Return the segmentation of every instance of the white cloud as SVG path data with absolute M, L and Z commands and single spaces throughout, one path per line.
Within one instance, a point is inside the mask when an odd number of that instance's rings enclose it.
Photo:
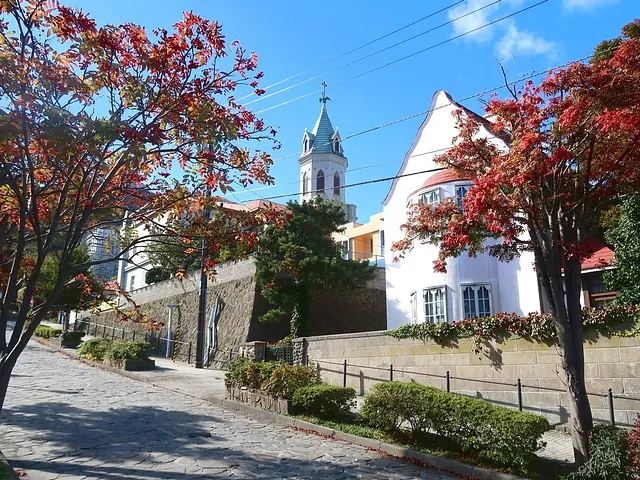
M 513 21 L 508 24 L 505 34 L 496 44 L 496 51 L 501 60 L 507 59 L 514 56 L 537 55 L 547 55 L 553 57 L 555 54 L 557 46 L 554 42 L 548 41 L 534 33 L 518 29 Z
M 459 6 L 449 10 L 448 15 L 449 20 L 455 20 L 452 25 L 455 35 L 460 35 L 475 29 L 492 21 L 491 14 L 499 8 L 499 4 L 493 5 L 473 13 L 469 13 L 495 2 L 492 0 L 469 0 Z M 465 35 L 466 38 L 482 43 L 491 40 L 493 33 L 493 26 L 490 26 L 468 35 Z M 464 15 L 467 15 L 462 18 L 458 18 Z
M 608 4 L 617 3 L 617 0 L 563 0 L 564 7 L 568 10 L 590 10 Z

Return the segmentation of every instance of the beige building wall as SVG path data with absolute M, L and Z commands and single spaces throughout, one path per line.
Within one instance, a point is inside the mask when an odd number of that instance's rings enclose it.
M 381 212 L 370 217 L 370 221 L 365 224 L 354 223 L 354 222 L 346 224 L 344 232 L 334 234 L 333 239 L 339 243 L 348 242 L 348 247 L 351 259 L 358 260 L 376 260 L 377 257 L 380 261 L 384 255 L 381 232 L 383 229 L 383 216 Z
M 495 404 L 518 408 L 516 380 L 521 378 L 524 410 L 544 415 L 553 423 L 567 423 L 569 416 L 569 406 L 562 377 L 561 358 L 556 347 L 514 338 L 499 342 L 486 342 L 482 354 L 474 354 L 472 340 L 461 340 L 445 347 L 430 341 L 426 343 L 416 340 L 396 340 L 382 331 L 308 338 L 308 359 L 320 366 L 323 379 L 329 384 L 342 385 L 344 364 L 347 359 L 347 385 L 355 388 L 359 394 L 365 394 L 375 383 L 389 381 L 391 364 L 394 380 L 418 382 L 446 389 L 446 373 L 450 373 L 450 387 L 453 392 L 487 400 Z M 632 425 L 640 411 L 640 338 L 606 337 L 585 339 L 585 369 L 590 402 L 594 417 L 599 422 L 609 422 L 608 388 L 612 388 L 616 423 L 620 425 Z

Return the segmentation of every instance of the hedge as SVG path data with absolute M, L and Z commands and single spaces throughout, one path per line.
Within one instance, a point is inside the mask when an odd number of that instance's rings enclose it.
M 138 360 L 147 359 L 151 352 L 151 346 L 148 342 L 140 341 L 114 341 L 106 353 L 106 357 L 112 360 L 120 360 L 133 359 Z
M 78 349 L 78 354 L 81 356 L 94 361 L 102 362 L 104 359 L 108 350 L 110 349 L 113 342 L 111 339 L 103 338 L 95 338 L 83 342 Z
M 361 411 L 362 418 L 369 424 L 392 434 L 398 433 L 405 422 L 410 426 L 413 432 L 427 433 L 428 430 L 447 438 L 457 445 L 462 451 L 473 453 L 479 457 L 505 465 L 521 468 L 526 468 L 534 458 L 536 450 L 543 446 L 539 438 L 550 428 L 547 419 L 541 416 L 517 411 L 504 407 L 493 405 L 485 401 L 445 392 L 435 388 L 415 383 L 390 382 L 375 385 L 366 399 Z
M 296 389 L 292 397 L 292 405 L 303 413 L 309 415 L 327 419 L 334 419 L 349 414 L 355 405 L 356 391 L 352 388 L 321 384 Z
M 45 325 L 38 325 L 33 333 L 37 337 L 47 339 L 58 337 L 62 334 L 62 330 L 56 329 L 52 327 Z

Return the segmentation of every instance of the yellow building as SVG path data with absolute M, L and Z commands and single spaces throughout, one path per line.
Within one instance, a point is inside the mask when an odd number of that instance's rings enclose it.
M 384 268 L 384 260 L 385 246 L 383 220 L 383 214 L 379 213 L 370 217 L 370 222 L 363 224 L 352 222 L 344 225 L 345 230 L 343 232 L 334 234 L 334 240 L 342 245 L 345 251 L 345 257 L 355 260 L 367 260 L 373 265 Z

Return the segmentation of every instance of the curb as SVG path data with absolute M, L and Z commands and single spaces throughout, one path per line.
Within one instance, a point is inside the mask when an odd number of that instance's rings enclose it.
M 177 389 L 168 388 L 126 371 L 94 362 L 69 353 L 62 348 L 48 343 L 39 339 L 31 338 L 36 342 L 52 350 L 57 351 L 70 358 L 92 367 L 106 371 L 176 393 L 206 402 L 220 407 L 224 409 L 242 412 L 256 419 L 265 421 L 332 439 L 339 440 L 358 445 L 385 455 L 397 458 L 426 467 L 431 469 L 479 480 L 528 480 L 528 479 L 509 474 L 467 464 L 451 459 L 440 457 L 397 445 L 387 443 L 377 440 L 358 436 L 311 423 L 297 418 L 279 414 L 228 399 L 199 397 Z
M 0 479 L 4 480 L 6 478 L 6 480 L 20 480 L 17 474 L 10 464 L 8 460 L 0 450 L 0 474 L 4 475 L 0 478 Z M 4 470 L 8 470 L 8 476 L 5 478 L 3 469 Z

